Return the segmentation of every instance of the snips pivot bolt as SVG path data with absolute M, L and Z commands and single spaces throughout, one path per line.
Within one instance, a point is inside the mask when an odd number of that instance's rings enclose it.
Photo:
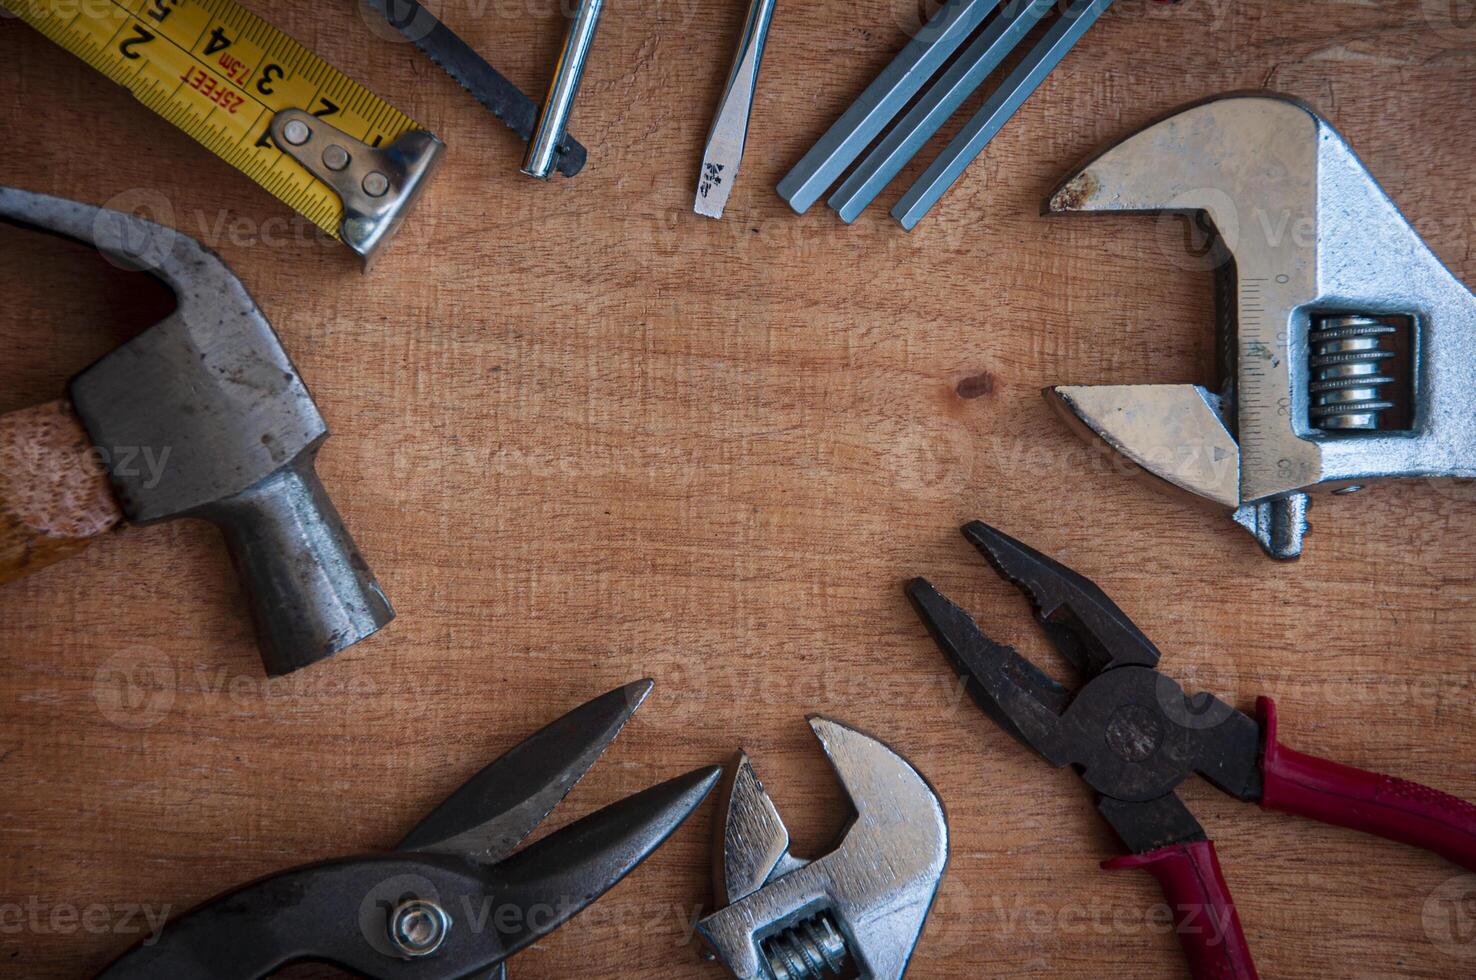
M 438 904 L 420 899 L 412 899 L 401 903 L 392 913 L 389 928 L 389 938 L 395 949 L 407 957 L 416 958 L 431 955 L 442 945 L 451 927 L 450 917 Z

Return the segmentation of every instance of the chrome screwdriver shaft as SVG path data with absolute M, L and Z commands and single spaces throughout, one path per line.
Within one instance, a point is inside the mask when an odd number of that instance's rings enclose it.
M 565 141 L 568 122 L 604 5 L 604 0 L 582 0 L 570 26 L 547 97 L 540 113 L 521 169 L 523 173 L 544 180 L 548 179 Z

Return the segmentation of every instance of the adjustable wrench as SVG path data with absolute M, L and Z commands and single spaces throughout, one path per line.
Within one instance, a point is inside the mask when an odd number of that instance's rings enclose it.
M 1063 415 L 1166 482 L 1228 509 L 1273 558 L 1292 559 L 1301 554 L 1310 490 L 1349 493 L 1378 478 L 1476 477 L 1476 298 L 1426 246 L 1338 133 L 1306 105 L 1281 96 L 1233 95 L 1198 104 L 1147 127 L 1101 154 L 1064 183 L 1048 202 L 1047 212 L 1176 212 L 1207 215 L 1216 235 L 1222 378 L 1217 390 L 1194 384 L 1059 386 L 1046 391 Z
M 832 852 L 810 863 L 790 855 L 788 832 L 745 754 L 729 777 L 721 810 L 725 817 L 717 877 L 718 894 L 725 907 L 697 923 L 697 931 L 736 978 L 743 980 L 819 980 L 848 969 L 863 980 L 898 980 L 903 976 L 930 910 L 946 864 L 949 834 L 941 802 L 923 776 L 885 744 L 835 721 L 813 716 L 809 722 L 847 791 L 857 816 Z

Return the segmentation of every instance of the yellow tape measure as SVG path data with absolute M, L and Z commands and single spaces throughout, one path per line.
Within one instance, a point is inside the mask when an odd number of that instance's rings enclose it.
M 443 145 L 414 121 L 233 0 L 0 0 L 1 6 L 132 93 L 144 105 L 179 128 L 334 237 L 344 240 L 366 257 L 392 232 L 437 160 Z M 285 131 L 279 113 L 294 117 Z

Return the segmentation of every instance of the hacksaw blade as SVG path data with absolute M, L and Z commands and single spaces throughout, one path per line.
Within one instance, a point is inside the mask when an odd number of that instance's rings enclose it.
M 417 0 L 365 0 L 366 4 L 382 16 L 387 22 L 518 135 L 525 143 L 531 140 L 538 112 L 538 105 L 491 65 Z M 556 167 L 564 176 L 574 176 L 584 167 L 588 151 L 577 141 L 567 135 L 558 152 Z

